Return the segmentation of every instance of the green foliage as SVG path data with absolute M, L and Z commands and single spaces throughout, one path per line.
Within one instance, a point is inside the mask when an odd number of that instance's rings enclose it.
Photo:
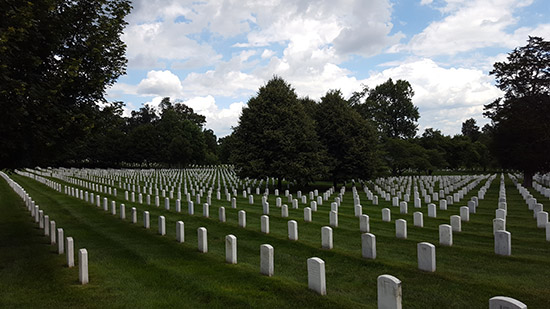
M 257 95 L 248 101 L 248 106 L 243 109 L 238 125 L 234 130 L 234 150 L 231 157 L 241 177 L 263 178 L 268 177 L 277 177 L 280 181 L 284 178 L 302 183 L 307 183 L 322 173 L 321 155 L 321 146 L 316 136 L 314 120 L 306 113 L 304 106 L 298 98 L 293 88 L 280 77 L 274 77 L 264 86 L 260 88 Z
M 463 135 L 470 138 L 473 142 L 477 141 L 478 138 L 481 133 L 479 130 L 479 128 L 476 124 L 476 120 L 474 118 L 470 118 L 463 122 L 461 131 Z
M 117 78 L 125 72 L 125 45 L 119 37 L 126 23 L 124 19 L 131 9 L 129 0 L 70 1 L 52 0 L 31 1 L 1 1 L 0 6 L 0 92 L 0 131 L 3 137 L 0 141 L 0 161 L 5 166 L 11 166 L 59 164 L 68 160 L 93 127 L 93 119 L 99 110 L 95 103 L 102 100 L 106 87 L 113 84 Z
M 430 156 L 426 150 L 421 146 L 415 143 L 410 140 L 406 140 L 394 138 L 390 138 L 385 141 L 384 146 L 385 153 L 384 158 L 387 165 L 391 170 L 392 174 L 396 176 L 402 175 L 404 171 L 409 170 L 420 172 L 429 170 L 434 168 L 433 167 L 430 162 Z
M 496 62 L 490 74 L 495 75 L 497 86 L 505 92 L 504 98 L 500 98 L 485 106 L 485 116 L 489 117 L 493 123 L 492 133 L 494 138 L 493 151 L 503 167 L 518 169 L 524 171 L 525 186 L 531 186 L 532 175 L 536 172 L 550 171 L 550 158 L 547 154 L 550 150 L 550 141 L 548 137 L 550 130 L 550 42 L 546 41 L 539 37 L 529 37 L 527 45 L 513 50 L 508 56 L 506 62 Z
M 354 94 L 351 99 L 358 112 L 366 119 L 373 120 L 382 136 L 388 138 L 398 138 L 405 139 L 414 137 L 418 128 L 417 122 L 420 116 L 417 107 L 412 103 L 412 99 L 414 92 L 409 82 L 404 80 L 398 80 L 394 83 L 391 78 L 384 83 L 371 90 L 365 87 L 362 91 Z M 359 102 L 365 95 L 367 97 L 364 103 Z
M 350 105 L 342 96 L 341 91 L 328 91 L 322 99 L 316 110 L 315 117 L 317 124 L 317 132 L 320 141 L 327 150 L 327 157 L 326 164 L 330 176 L 335 186 L 339 181 L 343 181 L 355 178 L 368 179 L 372 177 L 378 167 L 376 154 L 377 142 L 377 137 L 375 129 L 353 109 Z

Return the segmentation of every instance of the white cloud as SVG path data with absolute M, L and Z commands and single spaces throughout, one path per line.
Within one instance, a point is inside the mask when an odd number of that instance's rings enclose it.
M 237 102 L 230 104 L 228 108 L 224 108 L 220 109 L 216 103 L 214 97 L 209 95 L 205 97 L 195 97 L 181 103 L 183 103 L 192 108 L 195 112 L 205 116 L 207 121 L 206 127 L 213 130 L 216 133 L 217 137 L 222 137 L 231 133 L 231 127 L 237 125 L 242 110 L 245 105 L 243 102 Z
M 503 94 L 492 84 L 493 79 L 481 70 L 460 68 L 443 68 L 430 59 L 423 59 L 399 65 L 374 74 L 366 80 L 366 84 L 371 88 L 386 81 L 389 77 L 394 80 L 401 79 L 409 81 L 415 93 L 413 103 L 419 107 L 421 117 L 419 123 L 421 128 L 431 127 L 441 129 L 443 133 L 454 134 L 460 131 L 462 121 L 472 117 L 482 122 L 483 105 L 491 102 Z
M 143 79 L 137 86 L 137 93 L 139 94 L 152 96 L 152 95 L 177 97 L 181 95 L 183 88 L 180 81 L 179 77 L 168 70 L 162 71 L 158 71 L 152 70 L 147 73 L 147 78 Z
M 195 113 L 202 115 L 206 117 L 206 123 L 205 127 L 213 130 L 218 138 L 231 134 L 231 128 L 237 125 L 241 113 L 246 104 L 242 102 L 236 102 L 232 103 L 226 108 L 221 108 L 218 106 L 214 97 L 210 95 L 202 97 L 194 97 L 187 100 L 173 99 L 170 101 L 175 102 L 182 103 L 192 108 Z M 153 109 L 160 113 L 160 103 L 163 98 L 162 96 L 157 96 L 143 104 L 153 108 Z
M 535 35 L 550 34 L 550 28 L 547 24 L 532 28 L 522 28 L 510 33 L 510 27 L 516 25 L 519 19 L 514 13 L 519 9 L 531 4 L 533 0 L 447 0 L 445 6 L 439 9 L 447 16 L 443 20 L 433 22 L 420 33 L 415 35 L 407 45 L 400 45 L 393 51 L 410 51 L 418 55 L 426 56 L 447 55 L 454 55 L 459 53 L 487 47 L 500 47 L 513 48 L 524 44 L 528 34 Z
M 434 1 L 432 0 L 421 0 L 420 4 L 423 5 L 427 5 L 432 3 Z

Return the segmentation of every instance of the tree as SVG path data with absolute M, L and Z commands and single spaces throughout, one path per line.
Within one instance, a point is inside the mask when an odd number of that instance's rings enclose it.
M 472 142 L 476 142 L 479 137 L 481 133 L 479 130 L 479 128 L 476 124 L 476 120 L 473 118 L 469 118 L 471 119 L 468 119 L 462 123 L 462 135 L 469 137 Z
M 65 1 L 59 0 L 37 0 L 33 1 L 0 1 L 0 108 L 2 112 L 0 116 L 0 150 L 0 162 L 7 167 L 27 166 L 37 164 L 62 164 L 76 154 L 74 150 L 93 128 L 93 119 L 100 110 L 96 103 L 104 100 L 105 89 L 114 83 L 119 76 L 126 72 L 125 44 L 120 38 L 125 25 L 124 18 L 131 10 L 130 0 Z
M 408 170 L 423 171 L 427 171 L 433 169 L 433 167 L 430 162 L 430 154 L 421 146 L 414 143 L 410 140 L 407 140 L 392 138 L 386 140 L 383 146 L 385 151 L 384 158 L 388 167 L 391 169 L 392 175 L 397 176 L 402 175 L 404 171 Z
M 414 137 L 418 128 L 417 122 L 420 116 L 417 107 L 412 103 L 412 99 L 414 92 L 409 82 L 404 80 L 398 80 L 394 83 L 391 78 L 384 83 L 370 90 L 366 87 L 360 92 L 354 93 L 351 100 L 359 113 L 366 119 L 372 120 L 383 137 L 388 138 L 398 138 L 405 139 Z M 365 102 L 361 104 L 361 99 L 367 95 Z
M 374 174 L 377 168 L 376 143 L 377 135 L 374 128 L 356 112 L 344 98 L 339 90 L 334 90 L 328 92 L 321 100 L 316 112 L 315 117 L 317 124 L 317 132 L 320 141 L 327 151 L 327 161 L 328 171 L 335 187 L 339 181 L 343 181 L 355 178 L 368 179 Z
M 493 151 L 503 167 L 521 170 L 524 174 L 524 186 L 531 187 L 534 173 L 539 172 L 545 172 L 550 170 L 550 137 L 550 42 L 538 37 L 530 37 L 526 46 L 515 48 L 507 57 L 507 61 L 494 63 L 494 69 L 489 73 L 495 76 L 497 87 L 504 91 L 504 96 L 485 106 L 484 115 L 492 119 Z
M 307 115 L 304 107 L 298 99 L 294 89 L 280 77 L 274 77 L 260 88 L 256 96 L 251 98 L 240 116 L 238 126 L 234 128 L 233 138 L 234 150 L 231 155 L 231 159 L 241 177 L 263 178 L 268 177 L 277 177 L 279 181 L 278 185 L 280 189 L 282 177 L 302 184 L 312 180 L 321 173 L 321 147 L 315 132 L 315 124 L 313 119 Z

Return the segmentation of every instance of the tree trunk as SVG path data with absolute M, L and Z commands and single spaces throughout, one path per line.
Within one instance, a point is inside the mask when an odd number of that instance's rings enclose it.
M 523 186 L 526 188 L 532 188 L 532 182 L 534 174 L 534 172 L 528 171 L 524 171 L 524 175 Z
M 282 189 L 282 178 L 280 177 L 278 177 L 278 182 L 277 186 L 279 191 L 283 190 Z

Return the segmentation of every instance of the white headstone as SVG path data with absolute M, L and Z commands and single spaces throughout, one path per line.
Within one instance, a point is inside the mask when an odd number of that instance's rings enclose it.
M 190 215 L 194 215 L 194 202 L 192 201 L 188 201 L 188 214 Z
M 64 247 L 64 243 L 65 239 L 64 236 L 64 232 L 63 228 L 57 228 L 57 236 L 58 254 L 64 254 L 65 252 Z
M 464 206 L 460 207 L 460 215 L 461 221 L 468 222 L 469 220 L 469 208 L 467 206 Z
M 89 282 L 88 271 L 88 253 L 86 249 L 80 249 L 79 252 L 78 257 L 79 261 L 79 282 L 83 285 L 88 283 Z
M 203 253 L 207 253 L 208 251 L 207 231 L 208 230 L 204 227 L 199 227 L 197 231 L 198 231 L 198 248 L 199 252 Z
M 209 205 L 208 203 L 204 203 L 203 206 L 203 216 L 207 218 L 209 218 Z
M 322 240 L 322 248 L 325 249 L 332 249 L 333 247 L 333 232 L 332 228 L 328 226 L 324 226 L 321 230 Z
M 164 216 L 159 216 L 158 221 L 158 233 L 161 235 L 165 235 L 166 233 L 166 224 L 165 226 L 166 221 Z
M 219 208 L 219 221 L 223 223 L 224 222 L 226 222 L 226 218 L 225 207 L 223 207 L 223 206 Z
M 307 260 L 308 276 L 308 288 L 316 292 L 321 295 L 326 295 L 325 263 L 323 260 L 317 257 L 312 257 Z
M 368 215 L 364 214 L 359 217 L 360 225 L 360 232 L 365 233 L 371 232 L 370 231 L 370 219 Z
M 338 213 L 336 211 L 332 210 L 329 214 L 329 222 L 330 226 L 334 227 L 338 227 Z
M 455 232 L 461 232 L 461 217 L 457 215 L 452 215 L 450 218 L 450 222 L 452 227 L 452 231 Z
M 374 234 L 368 233 L 363 233 L 362 235 L 361 233 L 362 249 L 362 256 L 363 258 L 374 259 L 376 258 L 376 238 Z
M 310 207 L 305 207 L 304 210 L 304 221 L 307 222 L 311 222 L 312 220 L 312 212 Z
M 489 309 L 527 309 L 527 305 L 526 305 L 520 301 L 517 300 L 509 297 L 501 296 L 494 296 L 496 297 L 492 297 L 489 301 Z
M 120 215 L 120 219 L 124 220 L 126 217 L 125 210 L 125 206 L 124 204 L 120 204 L 119 209 Z
M 261 218 L 261 232 L 266 233 L 264 234 L 269 234 L 269 216 L 265 215 L 262 215 Z
M 296 221 L 294 220 L 289 220 L 288 223 L 288 237 L 290 240 L 297 241 L 298 239 L 298 225 Z
M 238 225 L 243 228 L 247 227 L 246 226 L 246 212 L 244 210 L 240 210 L 238 213 Z
M 176 238 L 177 242 L 182 243 L 185 241 L 184 224 L 184 222 L 182 221 L 177 221 L 176 224 Z
M 407 224 L 406 220 L 402 219 L 399 219 L 395 221 L 395 230 L 396 236 L 397 238 L 406 239 L 407 237 Z
M 354 206 L 354 213 L 356 217 L 358 217 L 362 215 L 362 205 L 359 204 Z
M 49 215 L 44 215 L 44 234 L 45 236 L 49 236 L 50 232 L 50 222 Z
M 496 231 L 494 237 L 494 244 L 495 254 L 499 255 L 510 256 L 511 254 L 511 233 L 507 231 Z
M 417 244 L 418 269 L 430 272 L 435 272 L 436 268 L 436 258 L 435 247 L 432 243 L 422 242 Z
M 144 226 L 147 230 L 148 229 L 150 228 L 150 216 L 148 211 L 144 211 Z
M 230 264 L 237 264 L 237 238 L 233 235 L 230 234 L 225 237 L 225 242 L 226 262 Z
M 504 219 L 496 218 L 497 219 L 493 219 L 493 233 L 494 235 L 496 231 L 505 231 L 506 229 L 506 222 Z
M 437 217 L 437 209 L 435 204 L 431 203 L 427 205 L 428 209 L 428 217 L 433 217 L 433 218 Z
M 380 275 L 377 279 L 377 296 L 378 308 L 389 309 L 402 309 L 402 290 L 401 281 L 397 278 L 393 276 L 389 275 Z
M 407 202 L 403 201 L 404 202 L 401 202 L 399 206 L 400 206 L 400 213 L 403 214 L 407 214 L 408 212 L 408 207 Z
M 547 223 L 548 223 L 548 213 L 544 211 L 541 211 L 537 213 L 537 227 L 540 228 L 545 228 Z
M 440 206 L 440 210 L 447 210 L 447 201 L 445 199 L 441 199 L 439 202 Z
M 413 220 L 414 226 L 419 227 L 423 227 L 423 213 L 421 212 L 414 212 L 413 215 Z
M 439 225 L 439 244 L 445 246 L 452 246 L 453 241 L 452 236 L 452 228 L 451 226 L 446 224 L 441 224 L 443 225 Z
M 283 204 L 281 208 L 281 217 L 285 218 L 288 217 L 288 206 L 285 204 Z
M 506 210 L 502 209 L 496 209 L 495 212 L 495 218 L 504 219 L 505 221 L 506 217 Z
M 56 227 L 56 222 L 52 220 L 50 222 L 50 241 L 51 245 L 55 245 L 57 240 L 56 238 L 56 234 L 57 230 Z
M 267 276 L 273 276 L 274 272 L 274 250 L 272 246 L 268 244 L 262 244 L 260 247 L 260 273 Z
M 72 237 L 66 237 L 66 245 L 65 243 L 67 266 L 70 268 L 75 266 L 74 259 L 74 242 Z
M 391 213 L 389 208 L 383 208 L 382 211 L 382 221 L 386 222 L 390 222 L 391 220 Z

